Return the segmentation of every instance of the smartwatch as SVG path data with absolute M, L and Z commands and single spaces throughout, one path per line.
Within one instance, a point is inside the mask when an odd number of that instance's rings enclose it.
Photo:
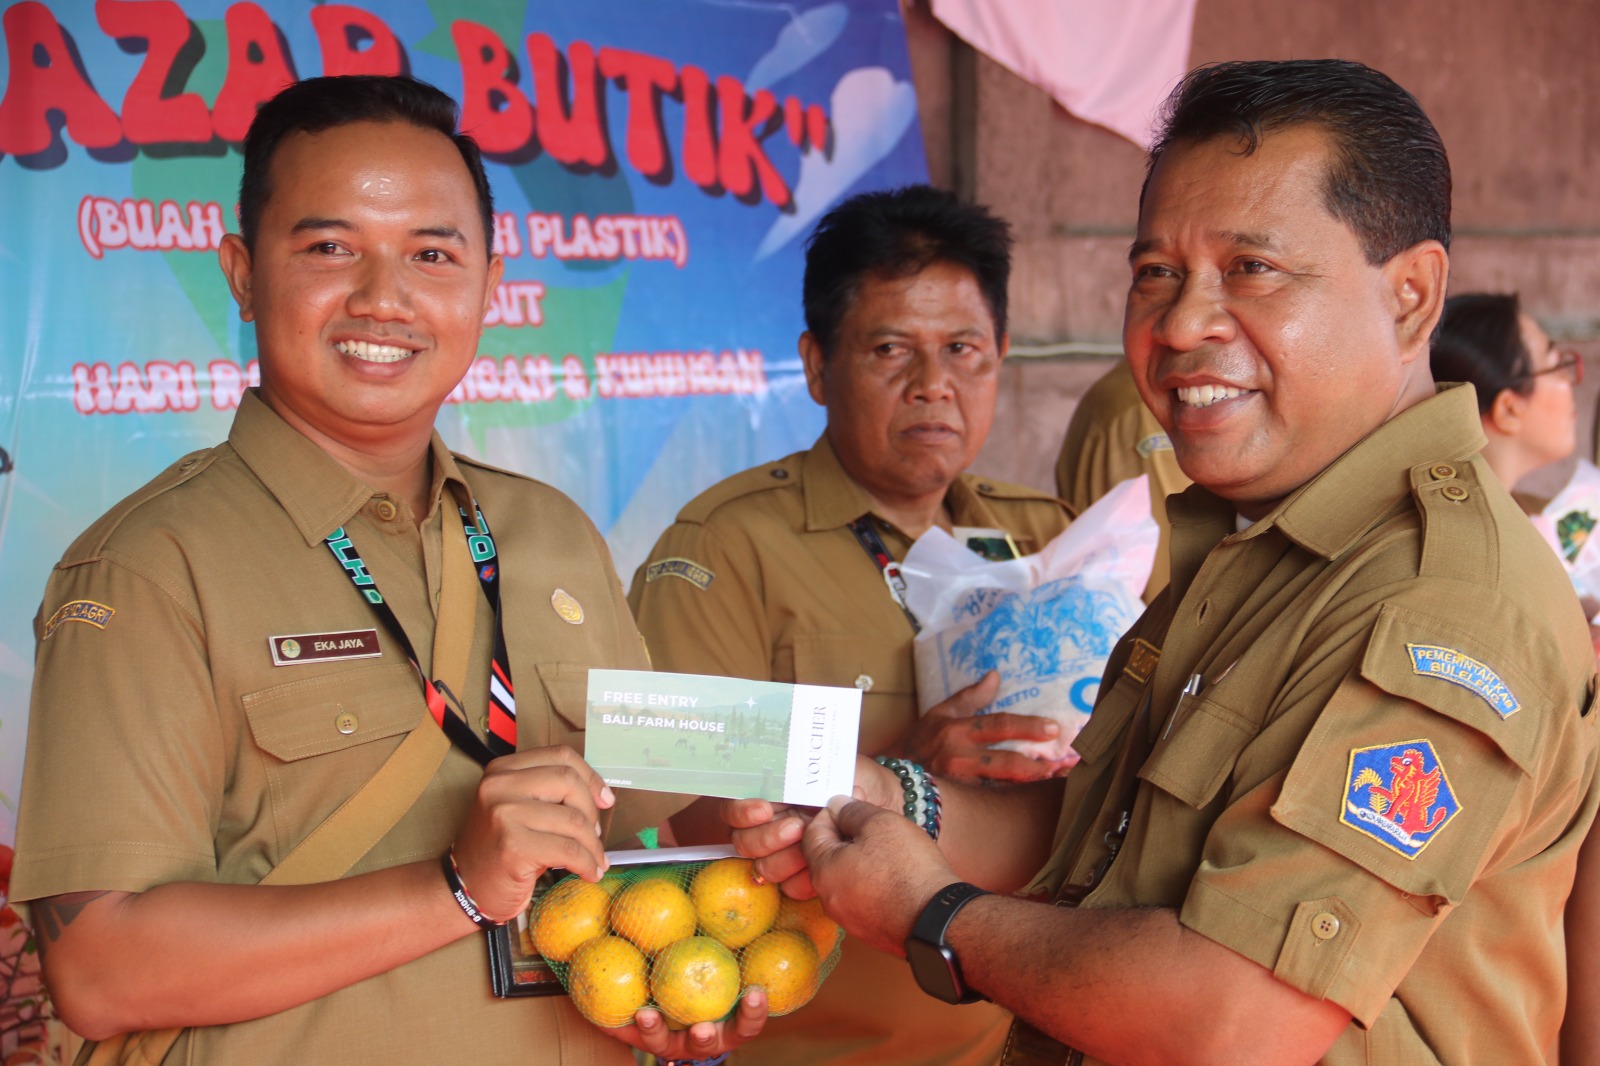
M 958 1004 L 977 1002 L 983 997 L 965 987 L 958 958 L 944 938 L 954 916 L 971 900 L 990 893 L 969 883 L 956 882 L 939 891 L 920 913 L 904 946 L 908 963 L 919 986 L 930 995 L 947 1003 Z

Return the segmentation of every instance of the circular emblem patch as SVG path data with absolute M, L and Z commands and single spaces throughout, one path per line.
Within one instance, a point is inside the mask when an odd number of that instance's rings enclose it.
M 584 612 L 580 603 L 563 589 L 558 588 L 552 593 L 551 602 L 556 613 L 565 621 L 573 625 L 581 624 L 584 620 Z
M 285 658 L 292 659 L 297 658 L 301 652 L 301 647 L 297 641 L 291 638 L 286 638 L 280 642 L 280 652 Z

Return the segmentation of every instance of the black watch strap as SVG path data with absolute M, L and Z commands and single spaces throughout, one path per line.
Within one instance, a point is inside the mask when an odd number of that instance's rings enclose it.
M 969 902 L 990 892 L 966 882 L 955 882 L 940 890 L 922 910 L 913 926 L 908 942 L 917 941 L 937 951 L 949 968 L 948 981 L 954 984 L 955 988 L 939 991 L 929 988 L 919 974 L 918 979 L 926 991 L 952 1002 L 964 1003 L 977 1001 L 980 997 L 966 988 L 961 974 L 959 960 L 947 944 L 945 938 L 949 926 L 958 912 Z M 908 958 L 912 953 L 912 948 L 907 948 Z
M 989 892 L 967 882 L 955 882 L 936 893 L 922 911 L 914 924 L 911 936 L 928 943 L 942 945 L 948 928 L 957 913 L 970 901 Z

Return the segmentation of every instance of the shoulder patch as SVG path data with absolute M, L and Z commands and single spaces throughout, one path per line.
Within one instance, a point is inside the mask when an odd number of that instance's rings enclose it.
M 1391 744 L 1351 749 L 1340 821 L 1357 832 L 1366 835 L 1408 859 L 1414 859 L 1436 837 L 1462 807 L 1429 739 L 1417 739 Z
M 1169 437 L 1166 433 L 1157 433 L 1145 437 L 1137 442 L 1135 449 L 1141 459 L 1147 459 L 1156 452 L 1169 451 L 1174 450 Z
M 47 640 L 64 624 L 70 622 L 79 622 L 88 624 L 99 630 L 104 630 L 116 612 L 114 608 L 89 600 L 74 600 L 66 603 L 53 613 L 43 628 L 41 640 Z
M 714 579 L 714 573 L 690 560 L 682 558 L 668 558 L 649 564 L 645 571 L 645 580 L 647 584 L 668 576 L 682 578 L 704 591 Z
M 1504 720 L 1522 708 L 1520 702 L 1494 669 L 1474 658 L 1454 649 L 1436 645 L 1407 643 L 1406 648 L 1411 658 L 1413 673 L 1450 682 L 1472 691 L 1485 701 Z

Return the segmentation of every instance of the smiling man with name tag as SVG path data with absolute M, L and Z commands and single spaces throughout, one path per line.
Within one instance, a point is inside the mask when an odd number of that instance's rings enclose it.
M 648 667 L 604 542 L 578 507 L 552 488 L 450 452 L 433 428 L 438 410 L 475 356 L 487 307 L 503 266 L 489 245 L 492 200 L 476 144 L 456 131 L 456 106 L 443 92 L 405 77 L 316 78 L 290 87 L 262 107 L 245 142 L 239 234 L 225 236 L 219 256 L 229 287 L 260 346 L 261 387 L 245 395 L 226 444 L 186 457 L 106 514 L 66 551 L 44 594 L 11 898 L 30 901 L 47 983 L 66 1024 L 95 1041 L 91 1061 L 239 1063 L 633 1063 L 629 1044 L 678 1060 L 714 1055 L 761 1030 L 766 1001 L 750 995 L 730 1020 L 672 1034 L 657 1011 L 640 1012 L 636 1024 L 602 1033 L 562 997 L 494 999 L 483 930 L 517 917 L 546 868 L 563 867 L 593 882 L 606 870 L 605 847 L 623 844 L 684 801 L 664 794 L 612 793 L 582 758 L 588 669 Z

